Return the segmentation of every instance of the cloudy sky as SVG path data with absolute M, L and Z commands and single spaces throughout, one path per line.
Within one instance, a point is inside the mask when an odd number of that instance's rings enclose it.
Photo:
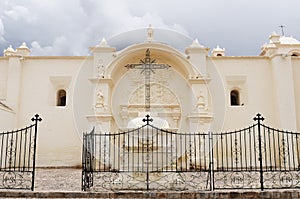
M 217 45 L 226 48 L 226 55 L 258 55 L 262 45 L 268 41 L 268 36 L 274 31 L 281 33 L 280 24 L 284 25 L 285 36 L 292 36 L 300 41 L 300 0 L 294 0 L 178 0 L 0 0 L 0 53 L 11 44 L 15 48 L 26 42 L 28 47 L 32 50 L 32 55 L 88 55 L 88 47 L 98 44 L 103 37 L 108 38 L 134 29 L 145 28 L 150 24 L 155 28 L 163 28 L 175 30 L 192 38 L 197 38 L 201 44 L 212 49 Z

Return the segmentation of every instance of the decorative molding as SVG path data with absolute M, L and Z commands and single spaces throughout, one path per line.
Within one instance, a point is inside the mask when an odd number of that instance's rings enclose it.
M 193 78 L 195 77 L 189 77 L 188 81 L 189 81 L 190 84 L 206 84 L 210 82 L 211 80 L 212 79 L 208 77 L 196 76 L 198 77 Z
M 242 76 L 226 76 L 226 80 L 228 83 L 229 84 L 242 84 L 246 82 L 247 78 L 248 77 L 244 76 L 240 75 Z
M 56 90 L 57 89 L 66 89 L 66 91 L 69 87 L 70 83 L 72 79 L 72 77 L 70 76 L 50 76 L 49 79 Z
M 115 85 L 114 84 L 114 81 L 110 78 L 89 78 L 88 80 L 94 84 L 107 84 L 111 86 Z
M 213 119 L 213 115 L 210 113 L 206 114 L 200 113 L 192 113 L 187 116 L 187 117 L 189 120 L 200 121 L 207 123 L 212 121 Z
M 109 113 L 105 114 L 104 112 L 104 114 L 88 115 L 86 117 L 89 122 L 96 122 L 109 121 L 113 120 L 113 116 Z

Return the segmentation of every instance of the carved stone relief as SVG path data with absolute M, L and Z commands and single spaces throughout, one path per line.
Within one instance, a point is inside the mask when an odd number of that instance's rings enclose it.
M 175 105 L 179 105 L 178 101 L 176 97 L 169 89 L 162 85 L 157 83 L 151 83 L 150 87 L 151 87 L 150 93 L 151 91 L 151 96 L 150 100 L 151 104 L 158 104 L 171 105 L 171 104 Z M 145 100 L 145 86 L 140 86 L 139 88 L 135 90 L 131 96 L 130 101 L 129 99 L 129 104 L 144 104 Z
M 105 100 L 103 92 L 100 90 L 98 90 L 95 95 L 95 99 L 94 110 L 98 113 L 103 112 L 107 112 L 108 110 L 107 103 L 106 105 Z
M 96 73 L 97 78 L 104 78 L 105 76 L 105 67 L 103 63 L 103 61 L 104 60 L 100 59 L 98 60 L 97 61 L 96 65 L 97 71 L 97 75 Z

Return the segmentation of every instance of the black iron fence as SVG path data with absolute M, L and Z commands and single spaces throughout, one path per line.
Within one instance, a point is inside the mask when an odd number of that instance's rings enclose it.
M 37 131 L 38 123 L 42 120 L 37 114 L 31 119 L 34 123 L 31 125 L 21 129 L 0 133 L 0 189 L 25 189 L 34 190 L 35 165 L 36 147 Z
M 99 190 L 103 189 L 114 190 L 128 189 L 135 190 L 148 190 L 152 189 L 159 190 L 203 190 L 226 189 L 255 189 L 300 188 L 300 156 L 299 139 L 300 133 L 278 130 L 262 124 L 264 118 L 258 113 L 254 119 L 256 123 L 246 128 L 230 132 L 212 133 L 183 133 L 167 131 L 156 127 L 150 124 L 152 120 L 148 115 L 143 121 L 147 123 L 142 127 L 124 132 L 96 134 L 94 131 L 84 134 L 83 138 L 82 169 L 82 190 L 94 189 Z

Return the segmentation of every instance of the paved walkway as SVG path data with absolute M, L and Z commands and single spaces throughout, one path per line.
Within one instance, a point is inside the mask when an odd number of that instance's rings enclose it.
M 35 186 L 34 190 L 37 191 L 81 191 L 81 169 L 69 168 L 38 168 L 36 169 L 35 182 Z

